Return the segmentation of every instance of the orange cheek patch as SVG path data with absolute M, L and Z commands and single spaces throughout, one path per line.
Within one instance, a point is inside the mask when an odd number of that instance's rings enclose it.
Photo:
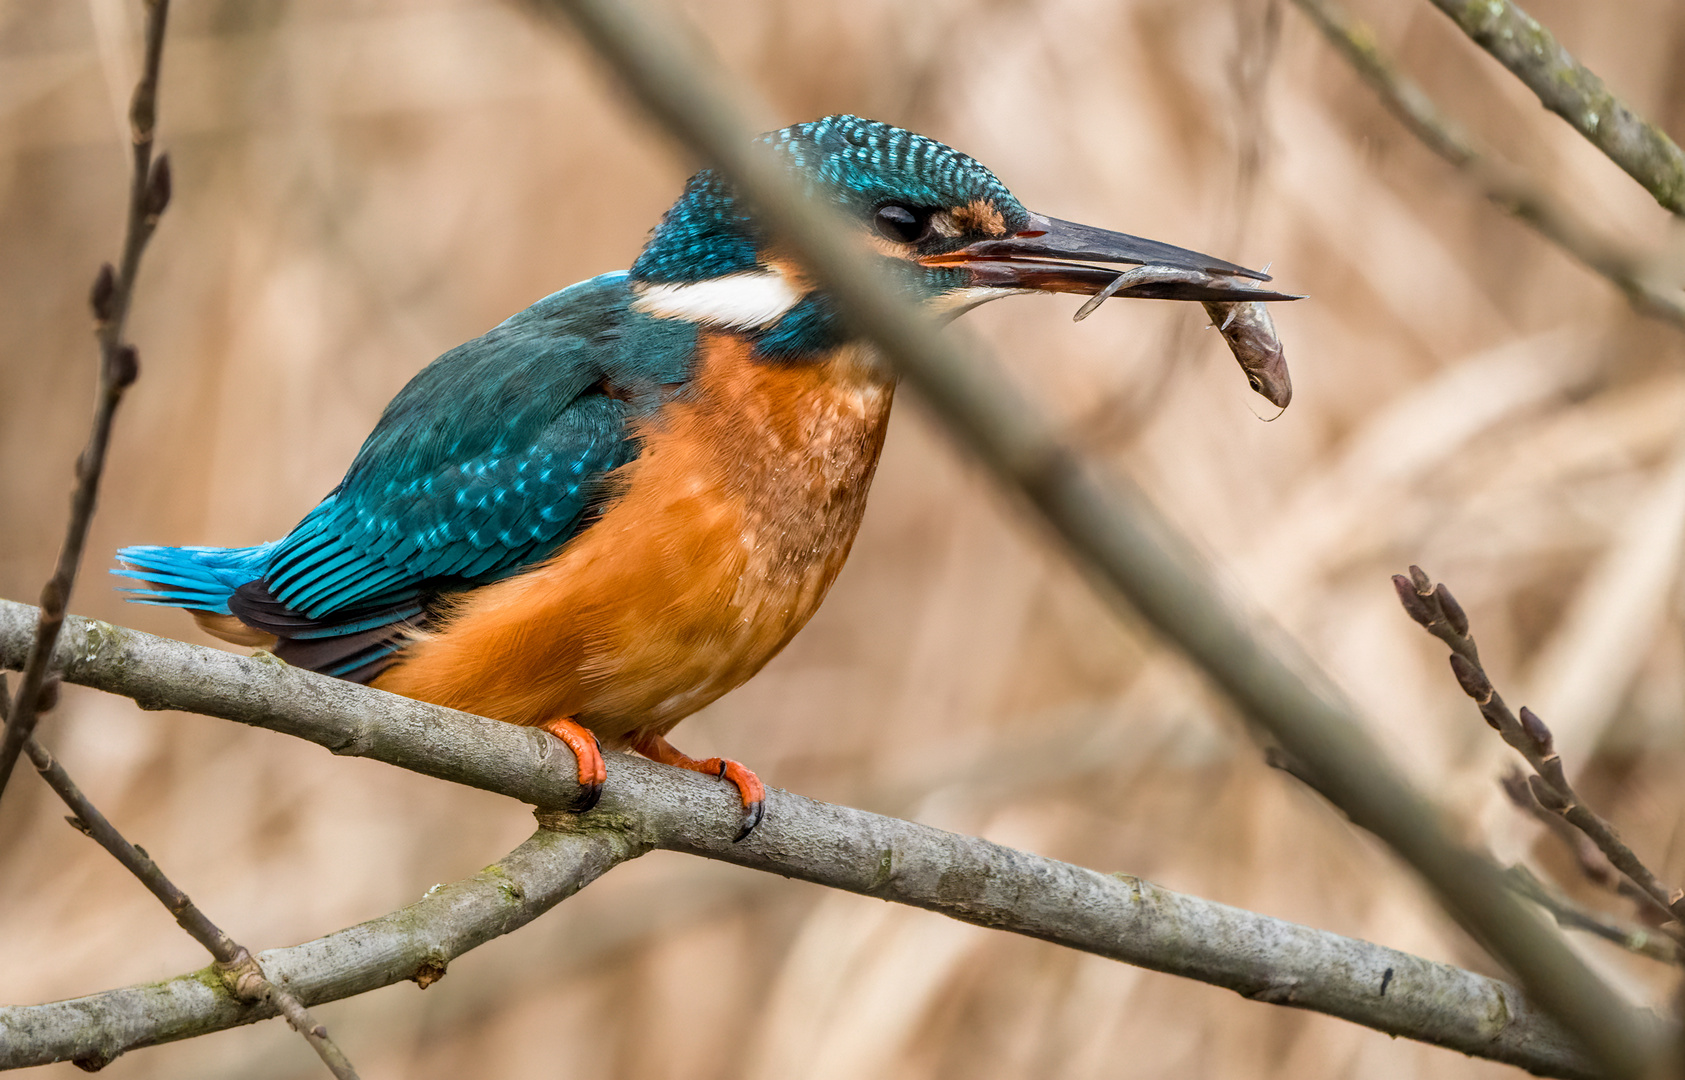
M 992 237 L 1005 236 L 1006 228 L 1003 216 L 993 205 L 983 200 L 974 200 L 969 203 L 951 210 L 953 220 L 962 233 L 979 232 Z

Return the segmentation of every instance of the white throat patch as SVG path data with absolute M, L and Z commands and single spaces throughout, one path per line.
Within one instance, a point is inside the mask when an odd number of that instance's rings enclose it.
M 638 284 L 634 309 L 659 317 L 681 319 L 716 327 L 744 330 L 762 328 L 774 323 L 801 300 L 802 294 L 795 290 L 785 275 L 775 270 L 757 270 L 737 273 L 697 282 L 681 283 Z

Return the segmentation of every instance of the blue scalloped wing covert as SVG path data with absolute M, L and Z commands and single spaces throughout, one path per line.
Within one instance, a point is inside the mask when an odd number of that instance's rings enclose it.
M 273 598 L 311 622 L 336 622 L 334 614 L 409 606 L 427 593 L 493 582 L 550 555 L 575 533 L 602 488 L 604 475 L 637 456 L 627 420 L 654 405 L 653 387 L 679 384 L 689 375 L 695 328 L 631 313 L 625 274 L 611 274 L 575 285 L 533 305 L 481 337 L 449 351 L 417 375 L 392 401 L 340 484 L 274 551 L 262 579 Z

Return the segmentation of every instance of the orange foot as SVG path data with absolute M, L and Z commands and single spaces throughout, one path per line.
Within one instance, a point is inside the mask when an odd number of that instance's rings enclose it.
M 757 775 L 738 762 L 723 758 L 694 759 L 677 750 L 660 735 L 643 735 L 633 741 L 632 748 L 642 755 L 661 763 L 729 780 L 739 789 L 743 806 L 743 826 L 733 843 L 742 841 L 760 824 L 764 816 L 765 787 Z
M 548 732 L 566 744 L 576 757 L 578 782 L 582 793 L 572 810 L 577 813 L 583 813 L 592 809 L 598 803 L 606 778 L 606 767 L 599 742 L 594 734 L 569 717 L 559 717 L 537 725 L 540 729 Z

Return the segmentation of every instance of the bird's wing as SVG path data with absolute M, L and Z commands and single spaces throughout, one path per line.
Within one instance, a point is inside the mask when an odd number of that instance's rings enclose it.
M 604 476 L 638 453 L 628 422 L 649 404 L 618 384 L 643 376 L 676 381 L 676 359 L 628 373 L 623 357 L 638 328 L 629 327 L 624 282 L 596 279 L 557 294 L 430 364 L 393 400 L 340 485 L 277 545 L 260 579 L 238 590 L 229 607 L 242 621 L 290 640 L 347 639 L 329 648 L 334 664 L 305 662 L 319 670 L 343 668 L 352 638 L 382 639 L 381 629 L 421 616 L 431 596 L 498 580 L 547 557 L 579 530 L 604 492 Z M 661 339 L 652 344 L 671 354 L 678 343 Z

